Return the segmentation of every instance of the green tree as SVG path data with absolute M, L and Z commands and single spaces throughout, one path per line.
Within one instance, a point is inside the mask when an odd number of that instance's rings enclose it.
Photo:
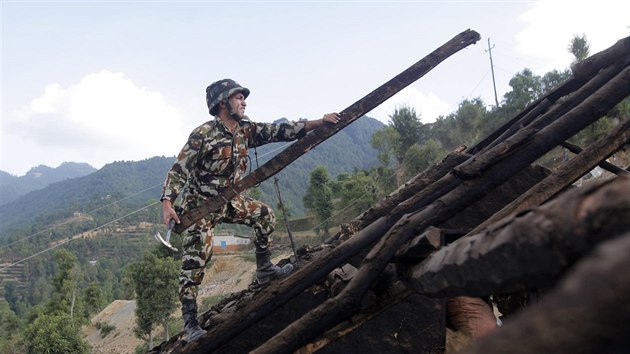
M 100 312 L 104 308 L 106 304 L 106 300 L 105 295 L 102 288 L 100 284 L 96 282 L 92 282 L 87 287 L 84 292 L 83 298 L 85 311 L 85 316 L 88 317 L 93 314 Z
M 402 185 L 405 172 L 403 162 L 408 149 L 412 146 L 421 142 L 423 131 L 423 126 L 414 108 L 404 105 L 395 109 L 392 115 L 390 115 L 390 125 L 396 132 L 399 138 L 397 142 L 394 143 L 394 148 L 396 163 L 397 186 Z
M 16 311 L 19 298 L 17 292 L 17 287 L 16 283 L 12 281 L 9 281 L 4 283 L 4 298 L 7 302 L 9 305 L 12 311 Z
M 542 87 L 540 77 L 534 74 L 530 69 L 526 68 L 521 72 L 517 74 L 508 82 L 512 89 L 504 95 L 505 99 L 505 103 L 504 107 L 508 109 L 511 116 L 521 111 L 529 104 L 541 95 L 542 91 Z
M 383 129 L 375 132 L 372 138 L 372 147 L 378 151 L 378 157 L 383 167 L 389 167 L 393 158 L 396 172 L 396 185 L 399 186 L 403 183 L 404 170 L 403 161 L 407 150 L 414 144 L 419 144 L 424 139 L 426 134 L 425 129 L 420 119 L 414 108 L 404 105 L 395 109 L 393 113 L 389 116 L 390 120 L 389 125 Z
M 377 201 L 378 195 L 378 189 L 372 176 L 368 173 L 362 171 L 348 175 L 338 176 L 338 184 L 340 184 L 339 194 L 340 196 L 340 210 L 345 212 L 345 215 L 352 218 L 355 217 L 372 206 Z
M 330 219 L 333 213 L 332 192 L 329 183 L 329 177 L 328 170 L 323 166 L 318 166 L 311 172 L 309 186 L 303 200 L 305 206 L 313 211 L 319 224 L 315 231 L 318 233 L 323 229 L 324 235 L 328 235 L 328 229 L 330 226 Z
M 408 148 L 412 145 L 421 141 L 423 130 L 423 125 L 414 108 L 404 105 L 403 106 L 396 108 L 393 113 L 389 116 L 390 120 L 390 126 L 392 126 L 398 134 L 400 138 L 399 144 L 396 149 L 396 159 L 402 159 Z
M 0 300 L 0 352 L 5 353 L 16 353 L 21 351 L 17 349 L 18 343 L 19 333 L 21 326 L 21 322 L 17 315 L 13 311 L 10 307 L 8 302 L 4 300 Z
M 171 258 L 159 258 L 154 254 L 149 252 L 145 252 L 140 262 L 132 264 L 130 271 L 136 295 L 136 326 L 133 331 L 137 337 L 148 341 L 149 347 L 153 347 L 153 340 L 152 331 L 158 325 L 162 325 L 166 333 L 166 340 L 169 340 L 168 321 L 172 318 L 171 314 L 176 308 L 178 301 L 177 291 L 178 287 L 179 263 Z
M 404 161 L 406 176 L 405 176 L 407 180 L 424 171 L 432 164 L 440 159 L 440 157 L 444 155 L 444 152 L 439 142 L 431 138 L 422 145 L 414 144 L 406 153 Z
M 484 125 L 486 110 L 482 100 L 478 98 L 470 100 L 466 99 L 459 104 L 458 109 L 455 113 L 457 139 L 460 145 L 462 144 L 469 145 L 481 138 L 481 127 Z
M 371 143 L 373 148 L 377 150 L 377 157 L 382 167 L 389 168 L 395 160 L 395 152 L 396 146 L 400 140 L 400 136 L 392 126 L 387 126 L 375 132 L 372 137 Z
M 567 50 L 572 54 L 573 54 L 574 58 L 573 64 L 581 62 L 589 56 L 590 50 L 590 45 L 588 42 L 585 34 L 580 35 L 576 34 L 572 38 Z
M 67 314 L 59 313 L 61 314 L 44 314 L 40 316 L 30 325 L 26 328 L 24 336 L 24 344 L 27 353 L 37 354 L 54 353 L 70 353 L 74 354 L 89 353 L 89 345 L 82 339 L 81 334 L 80 326 L 76 321 Z
M 78 282 L 81 276 L 80 269 L 77 261 L 77 257 L 69 251 L 65 249 L 60 249 L 55 252 L 56 273 L 52 280 L 53 293 L 46 306 L 46 313 L 53 314 L 63 313 L 67 314 L 72 318 L 76 313 L 83 314 L 82 309 L 82 304 Z

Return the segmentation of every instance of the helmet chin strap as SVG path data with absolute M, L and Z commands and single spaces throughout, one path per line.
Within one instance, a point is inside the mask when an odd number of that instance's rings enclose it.
M 231 105 L 228 99 L 223 100 L 227 108 L 229 114 L 234 120 L 239 121 L 240 121 L 241 118 Z

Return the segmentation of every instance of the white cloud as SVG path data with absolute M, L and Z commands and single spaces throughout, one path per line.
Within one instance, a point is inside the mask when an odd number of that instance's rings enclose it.
M 577 1 L 547 0 L 536 2 L 531 9 L 523 14 L 519 19 L 525 23 L 525 28 L 516 35 L 516 51 L 520 54 L 530 58 L 534 63 L 531 67 L 538 75 L 554 69 L 563 69 L 569 66 L 573 58 L 567 49 L 570 42 L 575 34 L 581 35 L 585 34 L 590 44 L 591 55 L 613 45 L 618 40 L 630 34 L 630 1 L 620 0 Z
M 423 123 L 427 123 L 434 122 L 438 116 L 447 114 L 451 112 L 449 105 L 432 92 L 426 94 L 411 86 L 404 89 L 367 114 L 369 116 L 377 119 L 386 124 L 389 122 L 389 116 L 393 113 L 395 109 L 403 105 L 413 107 L 419 115 Z
M 182 144 L 181 120 L 179 112 L 165 101 L 161 94 L 136 85 L 122 73 L 115 73 L 104 70 L 85 76 L 75 84 L 65 87 L 56 83 L 48 85 L 45 89 L 43 95 L 32 100 L 29 105 L 14 113 L 9 121 L 4 125 L 12 139 L 22 141 L 22 146 L 36 151 L 22 153 L 22 158 L 30 155 L 39 160 L 26 162 L 32 166 L 43 164 L 54 166 L 64 161 L 88 162 L 96 167 L 118 160 L 136 160 L 158 155 L 175 155 Z M 3 157 L 7 162 L 15 159 L 10 155 Z M 37 154 L 37 150 L 47 152 Z

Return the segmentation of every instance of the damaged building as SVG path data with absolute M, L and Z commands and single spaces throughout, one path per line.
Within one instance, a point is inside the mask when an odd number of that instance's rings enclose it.
M 580 148 L 566 141 L 608 113 L 616 105 L 630 95 L 630 36 L 574 67 L 572 77 L 536 101 L 476 145 L 457 149 L 353 220 L 340 226 L 339 232 L 319 247 L 298 249 L 299 267 L 290 277 L 262 287 L 255 286 L 227 298 L 199 317 L 207 334 L 188 345 L 175 336 L 149 351 L 153 353 L 438 353 L 450 352 L 477 353 L 618 353 L 630 351 L 630 173 L 627 166 L 615 166 L 605 160 L 630 142 L 630 116 L 618 122 L 603 138 Z M 221 197 L 228 199 L 267 178 L 432 69 L 449 56 L 479 40 L 479 34 L 468 29 L 396 77 L 340 113 L 343 121 L 335 127 L 322 127 L 260 167 Z M 575 153 L 554 172 L 536 164 L 537 160 L 559 145 Z M 501 328 L 490 322 L 467 323 L 466 311 L 478 311 L 470 306 L 492 312 L 492 307 L 504 314 Z M 578 186 L 574 182 L 597 166 L 614 176 Z M 201 215 L 221 204 L 219 197 L 197 215 Z M 186 229 L 186 219 L 179 228 Z

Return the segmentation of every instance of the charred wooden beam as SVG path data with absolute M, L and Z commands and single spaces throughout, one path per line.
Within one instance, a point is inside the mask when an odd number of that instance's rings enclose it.
M 341 227 L 347 230 L 345 232 L 353 234 L 361 230 L 378 219 L 388 214 L 393 209 L 403 202 L 443 177 L 458 165 L 466 161 L 470 156 L 456 152 L 448 154 L 440 163 L 434 165 L 420 173 L 407 182 L 402 186 L 354 219 Z M 342 232 L 339 232 L 329 239 L 327 244 L 340 238 Z
M 424 193 L 424 199 L 419 200 L 422 205 L 430 205 L 421 216 L 430 222 L 428 216 L 439 214 L 440 218 L 446 218 L 456 210 L 466 204 L 478 199 L 488 190 L 493 188 L 499 181 L 504 180 L 529 163 L 531 159 L 525 157 L 537 158 L 540 153 L 554 144 L 558 144 L 594 120 L 602 111 L 606 111 L 615 100 L 628 95 L 628 75 L 611 83 L 611 87 L 576 109 L 570 116 L 571 122 L 555 123 L 541 130 L 540 135 L 528 140 L 511 139 L 502 145 L 505 153 L 515 155 L 508 162 L 502 160 L 482 159 L 478 175 L 484 175 L 482 180 L 475 175 L 460 175 L 450 174 L 442 178 L 448 182 L 432 184 Z M 381 217 L 352 238 L 281 282 L 273 284 L 274 288 L 267 288 L 258 293 L 255 300 L 227 316 L 217 318 L 208 334 L 197 342 L 187 346 L 180 352 L 211 352 L 236 335 L 242 330 L 252 325 L 293 297 L 320 280 L 333 269 L 344 263 L 347 259 L 379 239 L 401 216 L 397 213 L 414 211 L 412 202 L 407 205 L 408 211 L 402 206 L 388 217 Z M 419 232 L 424 228 L 412 214 L 411 218 Z M 457 193 L 448 193 L 455 187 L 459 187 Z M 410 233 L 407 239 L 411 238 L 416 233 Z M 463 178 L 472 179 L 465 183 Z M 489 168 L 496 162 L 497 166 Z M 561 140 L 555 139 L 556 134 Z
M 624 233 L 630 229 L 630 178 L 619 177 L 601 184 L 593 184 L 567 192 L 557 199 L 527 213 L 501 222 L 476 235 L 463 238 L 429 256 L 426 260 L 410 269 L 408 285 L 419 293 L 435 296 L 483 296 L 539 288 L 552 284 L 566 268 L 601 242 Z
M 484 197 L 455 215 L 445 222 L 439 225 L 439 229 L 434 227 L 429 228 L 399 249 L 393 262 L 404 263 L 418 263 L 442 245 L 450 243 L 470 232 L 471 229 L 477 226 L 544 179 L 551 172 L 540 166 L 528 166 L 507 181 L 491 191 Z
M 205 204 L 180 217 L 180 223 L 175 226 L 174 231 L 180 234 L 197 221 L 219 208 L 240 193 L 273 176 L 289 164 L 316 146 L 373 109 L 398 92 L 423 76 L 447 58 L 470 45 L 475 43 L 481 38 L 477 32 L 467 29 L 410 67 L 347 108 L 340 112 L 341 118 L 340 122 L 334 125 L 324 124 L 289 147 L 261 166 L 218 196 L 211 199 Z
M 525 122 L 521 128 L 520 124 L 518 128 L 514 127 L 510 127 L 519 131 L 521 139 L 527 139 L 527 136 L 521 133 L 525 129 L 529 130 L 531 134 L 538 130 L 543 128 L 571 111 L 575 107 L 594 94 L 614 78 L 618 76 L 621 71 L 627 69 L 628 64 L 622 65 L 620 62 L 619 64 L 609 67 L 603 69 L 596 75 L 577 90 L 566 97 L 557 104 L 551 107 L 548 111 L 534 119 L 530 122 Z M 487 146 L 483 151 L 492 151 L 501 153 L 500 149 L 495 149 L 499 143 L 513 136 L 511 130 Z M 630 53 L 627 57 L 630 58 Z
M 443 245 L 445 240 L 441 229 L 434 227 L 429 227 L 421 234 L 415 237 L 409 242 L 401 247 L 397 252 L 393 261 L 403 263 L 416 263 L 424 259 Z
M 357 275 L 341 293 L 305 315 L 257 349 L 253 353 L 288 353 L 323 333 L 326 329 L 350 316 L 356 309 L 361 299 L 375 278 L 391 259 L 399 247 L 429 226 L 443 222 L 451 216 L 482 197 L 487 191 L 497 186 L 557 145 L 604 115 L 615 105 L 630 94 L 630 68 L 626 68 L 590 97 L 559 119 L 540 130 L 529 128 L 523 129 L 485 154 L 476 157 L 457 167 L 458 175 L 470 180 L 463 183 L 458 182 L 449 175 L 436 182 L 442 188 L 452 187 L 451 192 L 436 191 L 437 198 L 419 211 L 404 216 L 379 240 L 366 257 Z M 377 221 L 368 227 L 383 223 Z M 358 234 L 363 234 L 367 228 Z
M 628 272 L 630 268 L 630 232 L 621 237 L 605 242 L 578 263 L 560 283 L 538 303 L 517 314 L 501 328 L 479 339 L 459 353 L 510 353 L 515 354 L 540 353 L 627 353 L 630 349 L 630 301 L 630 276 Z
M 628 63 L 628 53 L 630 53 L 630 37 L 626 37 L 617 41 L 614 45 L 587 58 L 583 61 L 574 65 L 572 69 L 573 76 L 580 78 L 585 77 L 591 77 L 602 68 L 613 65 L 620 62 Z
M 609 133 L 591 145 L 584 151 L 572 159 L 561 164 L 552 174 L 491 217 L 471 231 L 468 235 L 473 235 L 478 233 L 485 228 L 512 214 L 540 205 L 574 182 L 598 164 L 598 162 L 603 160 L 625 145 L 630 141 L 630 119 L 625 120 L 627 121 L 622 122 Z M 627 171 L 621 170 L 623 175 L 630 175 Z
M 613 46 L 590 57 L 582 63 L 576 65 L 573 69 L 573 73 L 572 77 L 550 92 L 530 104 L 526 108 L 487 137 L 475 145 L 465 151 L 469 154 L 475 154 L 496 145 L 515 133 L 518 130 L 530 124 L 533 120 L 547 111 L 551 104 L 555 104 L 559 99 L 564 97 L 581 88 L 585 83 L 593 78 L 598 71 L 612 66 L 616 66 L 620 69 L 628 65 L 630 61 L 630 36 L 620 40 Z M 557 117 L 567 112 L 558 110 L 553 116 Z M 607 80 L 600 74 L 600 83 Z M 587 96 L 582 94 L 581 99 Z
M 598 166 L 605 170 L 617 175 L 623 174 L 627 174 L 628 172 L 621 168 L 602 159 L 598 164 Z M 575 154 L 579 154 L 584 150 L 576 145 L 572 144 L 568 142 L 564 142 L 560 145 L 565 148 L 571 152 Z

